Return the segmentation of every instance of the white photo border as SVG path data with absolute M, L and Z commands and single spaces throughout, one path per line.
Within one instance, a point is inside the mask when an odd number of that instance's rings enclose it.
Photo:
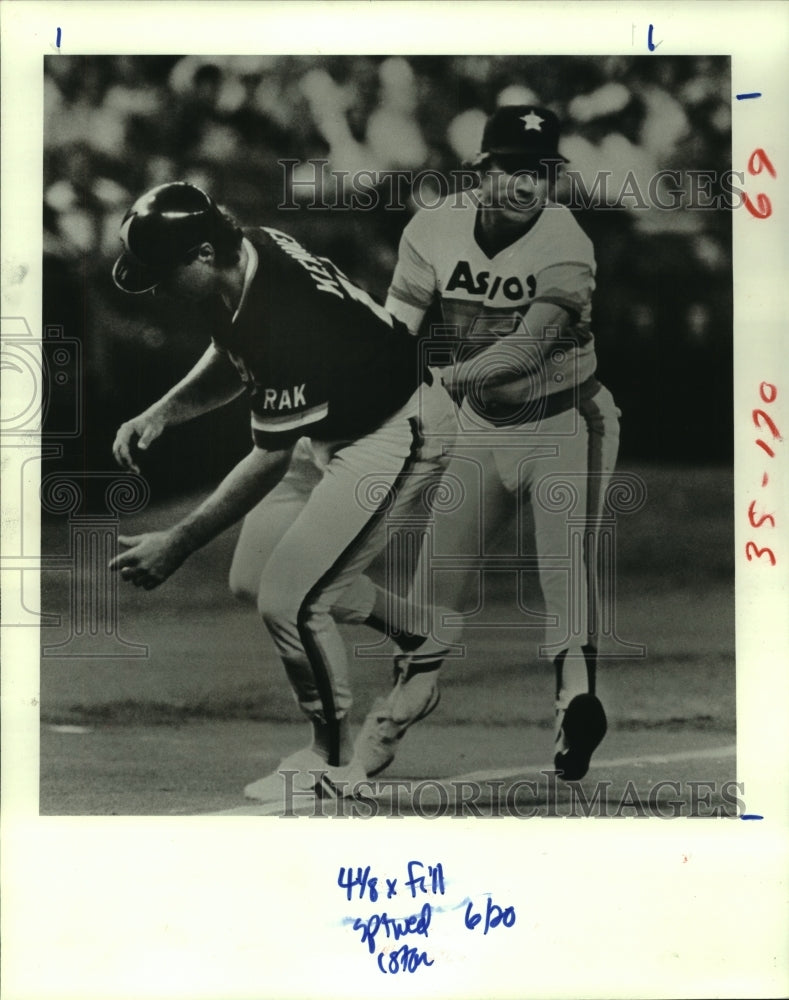
M 763 473 L 752 416 L 764 381 L 779 386 L 773 416 L 780 429 L 789 426 L 789 369 L 785 344 L 789 139 L 783 125 L 789 78 L 786 6 L 780 3 L 436 3 L 16 2 L 2 5 L 2 316 L 24 316 L 32 330 L 40 330 L 43 56 L 61 51 L 72 54 L 215 53 L 491 53 L 648 55 L 649 24 L 660 53 L 732 56 L 733 170 L 745 170 L 753 149 L 767 149 L 778 176 L 746 174 L 746 192 L 769 195 L 773 216 L 759 221 L 744 209 L 734 213 L 736 631 L 737 635 L 737 776 L 761 822 L 600 823 L 542 819 L 537 826 L 472 820 L 344 822 L 260 824 L 253 818 L 41 818 L 38 814 L 38 638 L 33 629 L 2 629 L 3 994 L 9 1000 L 314 997 L 421 996 L 426 987 L 431 997 L 572 997 L 775 996 L 789 992 L 787 896 L 789 737 L 782 710 L 789 702 L 789 575 L 786 443 L 775 466 L 778 566 L 747 558 L 748 507 Z M 429 976 L 382 977 L 344 925 L 334 881 L 339 864 L 398 866 L 419 857 L 443 863 L 460 897 L 486 891 L 519 901 L 519 936 L 470 941 L 461 924 L 435 941 L 442 957 Z M 3 550 L 12 551 L 19 524 L 19 496 L 3 496 Z M 736 101 L 736 93 L 761 91 L 759 100 Z M 22 442 L 34 458 L 37 443 Z

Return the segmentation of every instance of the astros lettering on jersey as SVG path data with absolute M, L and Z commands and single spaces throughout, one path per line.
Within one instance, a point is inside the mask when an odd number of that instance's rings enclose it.
M 444 322 L 463 344 L 462 359 L 472 356 L 498 337 L 528 333 L 520 321 L 534 302 L 554 303 L 569 311 L 571 321 L 561 340 L 573 343 L 561 360 L 545 369 L 533 391 L 542 397 L 574 387 L 589 378 L 597 368 L 591 326 L 591 299 L 595 284 L 595 262 L 593 246 L 567 207 L 549 202 L 529 231 L 490 258 L 474 238 L 478 207 L 472 194 L 464 193 L 446 198 L 437 208 L 420 210 L 406 227 L 401 238 L 398 263 L 390 289 L 390 295 L 424 311 L 437 294 L 439 298 Z M 540 330 L 528 335 L 541 336 Z

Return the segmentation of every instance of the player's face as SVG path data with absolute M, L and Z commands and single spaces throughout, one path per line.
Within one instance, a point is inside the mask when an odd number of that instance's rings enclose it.
M 506 168 L 494 163 L 486 173 L 482 183 L 483 204 L 488 205 L 493 209 L 496 217 L 509 222 L 527 222 L 542 210 L 547 200 L 549 191 L 548 180 L 527 169 Z
M 190 261 L 178 264 L 162 279 L 157 287 L 157 292 L 178 299 L 193 301 L 199 301 L 211 295 L 216 289 L 217 273 L 214 264 L 214 250 L 208 243 L 202 245 L 196 258 Z

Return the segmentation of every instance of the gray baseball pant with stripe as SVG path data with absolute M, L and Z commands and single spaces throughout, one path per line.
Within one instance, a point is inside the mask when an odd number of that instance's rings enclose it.
M 256 595 L 258 609 L 284 663 L 298 703 L 307 716 L 331 723 L 346 715 L 352 703 L 347 652 L 336 621 L 364 621 L 372 610 L 375 588 L 362 574 L 387 543 L 387 524 L 424 524 L 429 495 L 446 467 L 445 451 L 452 441 L 457 427 L 454 405 L 438 380 L 432 385 L 422 384 L 402 409 L 373 432 L 353 442 L 321 442 L 303 438 L 296 445 L 291 464 L 281 483 L 246 517 L 237 545 L 230 577 L 231 590 L 239 596 Z

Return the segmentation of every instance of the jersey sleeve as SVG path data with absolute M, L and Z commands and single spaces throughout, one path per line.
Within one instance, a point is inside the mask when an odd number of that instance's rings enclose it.
M 252 432 L 252 440 L 255 446 L 267 451 L 271 451 L 286 450 L 292 447 L 300 437 L 304 436 L 304 432 L 299 429 L 294 429 L 289 431 L 273 432 L 259 431 L 253 425 Z
M 281 414 L 259 413 L 254 407 L 255 393 L 250 393 L 250 399 L 253 403 L 250 416 L 253 442 L 259 447 L 269 450 L 276 450 L 288 448 L 302 436 L 320 435 L 321 430 L 325 426 L 329 412 L 329 403 L 324 403 L 289 414 L 285 413 Z
M 584 315 L 590 304 L 595 285 L 594 270 L 588 262 L 567 262 L 554 264 L 544 268 L 536 275 L 535 295 L 530 304 L 537 302 L 551 303 L 563 307 L 576 319 Z
M 428 258 L 429 251 L 423 238 L 421 220 L 417 215 L 405 229 L 400 240 L 397 263 L 388 294 L 409 305 L 424 310 L 431 304 L 436 288 L 436 273 L 433 265 Z

